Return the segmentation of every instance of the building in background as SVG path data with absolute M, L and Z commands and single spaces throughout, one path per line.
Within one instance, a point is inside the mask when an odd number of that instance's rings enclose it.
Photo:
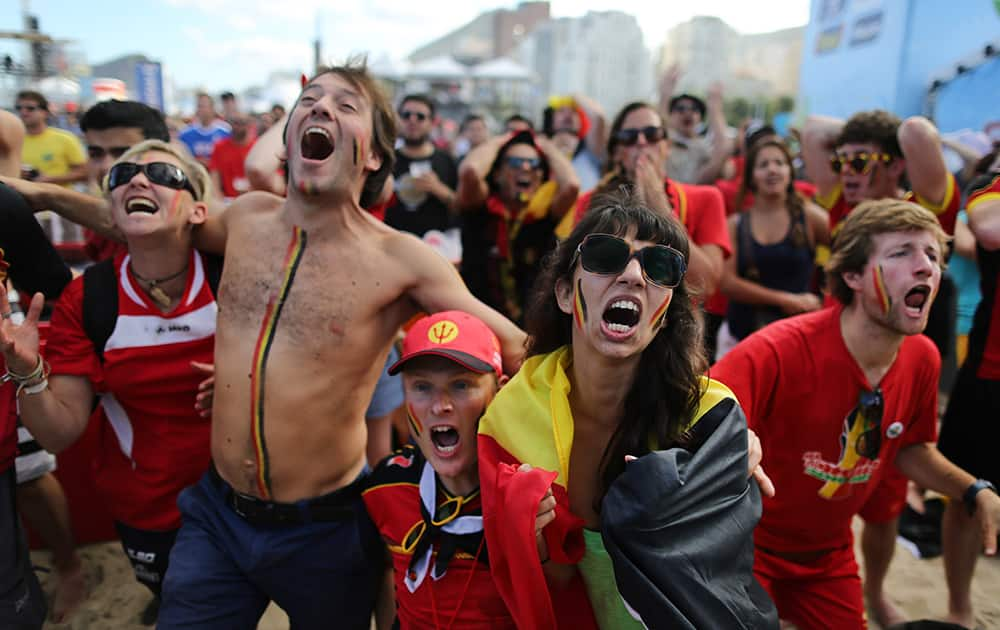
M 658 72 L 662 72 L 676 63 L 683 72 L 676 91 L 705 94 L 712 82 L 723 81 L 726 96 L 752 99 L 794 96 L 797 92 L 805 26 L 757 34 L 742 34 L 717 17 L 699 16 L 669 29 L 659 55 Z
M 619 11 L 590 12 L 580 18 L 560 18 L 547 21 L 526 36 L 517 51 L 517 58 L 537 75 L 538 83 L 527 104 L 528 109 L 523 113 L 538 120 L 549 96 L 580 93 L 591 97 L 604 107 L 609 117 L 629 101 L 652 98 L 654 85 L 650 55 L 644 43 L 643 34 L 634 16 Z
M 988 79 L 983 81 L 956 81 L 952 79 L 982 67 L 982 72 L 992 72 L 993 64 L 974 63 L 968 60 L 988 60 L 995 55 L 996 38 L 1000 32 L 1000 6 L 992 0 L 966 0 L 962 2 L 941 2 L 931 0 L 812 0 L 809 23 L 806 29 L 800 78 L 799 115 L 822 114 L 846 118 L 856 111 L 877 108 L 889 110 L 902 117 L 930 112 L 928 93 L 946 89 L 949 105 L 964 109 L 963 116 L 942 116 L 942 132 L 956 131 L 950 125 L 962 125 L 1000 119 L 996 105 L 1000 100 L 1000 82 Z M 963 85 L 976 87 L 970 92 L 950 93 Z M 930 90 L 938 80 L 938 89 Z
M 550 20 L 550 6 L 548 1 L 541 2 L 522 2 L 514 9 L 495 9 L 480 15 L 467 24 L 417 49 L 407 59 L 415 64 L 446 55 L 466 65 L 472 65 L 500 57 L 508 56 L 515 47 L 540 24 Z

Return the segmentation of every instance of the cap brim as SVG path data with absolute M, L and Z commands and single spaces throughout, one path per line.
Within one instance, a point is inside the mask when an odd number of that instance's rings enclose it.
M 467 353 L 453 350 L 435 349 L 427 349 L 409 355 L 395 362 L 388 370 L 388 374 L 395 375 L 401 370 L 404 364 L 418 357 L 425 356 L 437 356 L 449 359 L 457 363 L 468 370 L 479 373 L 495 373 L 495 369 L 492 365 L 481 360 Z

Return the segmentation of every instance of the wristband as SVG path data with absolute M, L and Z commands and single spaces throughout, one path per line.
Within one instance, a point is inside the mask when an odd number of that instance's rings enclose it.
M 974 515 L 976 508 L 976 497 L 980 491 L 988 489 L 997 494 L 997 488 L 989 481 L 982 479 L 976 479 L 966 490 L 962 496 L 962 500 L 970 516 Z
M 35 395 L 40 393 L 48 387 L 48 382 L 47 378 L 43 378 L 41 381 L 33 385 L 20 385 L 17 390 L 16 395 L 23 393 L 27 395 Z

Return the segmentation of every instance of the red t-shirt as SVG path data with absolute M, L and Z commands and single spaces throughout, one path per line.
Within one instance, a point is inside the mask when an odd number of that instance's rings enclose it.
M 949 173 L 947 185 L 944 199 L 939 205 L 935 205 L 909 190 L 902 198 L 920 205 L 934 213 L 938 218 L 940 224 L 947 234 L 953 235 L 958 212 L 961 205 L 961 195 L 954 176 Z M 816 197 L 816 202 L 829 211 L 829 215 L 831 234 L 835 235 L 839 228 L 840 224 L 853 208 L 843 197 L 842 189 L 839 185 L 825 198 Z
M 422 522 L 420 483 L 426 461 L 418 449 L 408 446 L 384 460 L 373 471 L 363 495 L 367 510 L 389 549 L 393 562 L 397 612 L 401 629 L 447 627 L 454 616 L 454 627 L 487 629 L 516 627 L 493 581 L 488 564 L 483 561 L 487 554 L 481 531 L 479 539 L 483 546 L 479 560 L 474 561 L 475 551 L 457 551 L 448 564 L 445 574 L 435 581 L 430 571 L 412 594 L 404 582 L 413 554 L 404 550 L 402 544 L 410 530 Z M 459 516 L 482 516 L 481 500 L 479 494 L 464 503 Z M 439 506 L 448 498 L 439 485 L 437 493 Z
M 246 178 L 244 165 L 247 156 L 255 141 L 248 141 L 244 144 L 238 144 L 228 137 L 216 142 L 208 166 L 210 171 L 219 172 L 223 195 L 227 198 L 234 198 L 250 190 L 249 183 Z
M 54 375 L 74 375 L 88 378 L 101 400 L 90 420 L 100 422 L 99 448 L 94 461 L 95 485 L 115 519 L 137 529 L 165 531 L 181 526 L 176 500 L 180 490 L 195 483 L 207 470 L 210 459 L 210 419 L 200 418 L 194 407 L 198 385 L 205 377 L 190 367 L 190 361 L 212 363 L 217 307 L 206 277 L 202 256 L 193 251 L 184 297 L 171 313 L 163 314 L 138 287 L 129 271 L 127 254 L 115 257 L 114 265 L 118 278 L 118 317 L 114 331 L 105 344 L 103 366 L 83 326 L 83 276 L 76 278 L 68 285 L 54 308 L 46 354 Z
M 881 445 L 874 461 L 856 453 L 854 446 L 864 423 L 857 415 L 861 394 L 872 389 L 842 339 L 840 323 L 841 308 L 833 307 L 779 321 L 751 335 L 722 358 L 711 370 L 711 377 L 731 387 L 746 414 L 750 426 L 760 437 L 763 450 L 762 466 L 775 483 L 776 497 L 763 499 L 763 515 L 755 531 L 755 543 L 762 548 L 789 552 L 826 550 L 851 544 L 851 519 L 861 509 L 900 449 L 908 445 L 936 441 L 937 387 L 941 359 L 931 340 L 921 335 L 905 337 L 895 361 L 879 384 L 885 404 L 880 429 Z
M 1000 290 L 1000 250 L 988 251 L 978 246 L 977 257 L 981 275 L 982 300 L 976 312 L 972 329 L 970 333 L 970 360 L 976 360 L 977 349 L 982 346 L 982 353 L 976 375 L 980 379 L 1000 380 Z M 993 174 L 973 183 L 972 190 L 967 200 L 966 207 L 970 216 L 974 215 L 983 203 L 1000 201 L 1000 175 Z
M 692 242 L 697 245 L 718 245 L 722 250 L 725 258 L 732 252 L 721 193 L 712 186 L 691 185 L 665 180 L 665 192 L 676 216 L 685 227 Z M 594 190 L 581 194 L 576 205 L 574 225 L 580 221 L 588 209 Z

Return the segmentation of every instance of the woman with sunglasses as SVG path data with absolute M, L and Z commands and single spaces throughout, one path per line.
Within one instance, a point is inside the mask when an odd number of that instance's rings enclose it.
M 574 222 L 580 221 L 589 209 L 592 195 L 617 191 L 623 184 L 633 187 L 637 196 L 648 208 L 676 217 L 684 226 L 690 241 L 688 286 L 704 299 L 715 292 L 722 273 L 723 261 L 730 253 L 730 245 L 726 224 L 724 202 L 720 191 L 714 187 L 680 183 L 669 177 L 666 168 L 672 150 L 662 118 L 654 106 L 637 100 L 624 106 L 612 122 L 607 148 L 608 170 L 597 188 L 580 196 L 575 209 Z
M 157 595 L 181 518 L 175 503 L 179 492 L 202 477 L 209 464 L 210 382 L 204 375 L 212 361 L 217 306 L 210 283 L 217 265 L 192 248 L 192 228 L 205 220 L 210 179 L 204 168 L 166 143 L 150 139 L 133 147 L 111 168 L 105 182 L 114 221 L 127 240 L 128 251 L 92 267 L 66 287 L 54 310 L 44 359 L 39 353 L 37 324 L 43 295 L 35 294 L 24 325 L 15 326 L 5 319 L 0 334 L 0 348 L 11 372 L 21 377 L 18 392 L 22 420 L 43 446 L 54 453 L 63 450 L 82 436 L 90 421 L 100 422 L 94 464 L 95 486 L 109 508 L 137 578 Z M 95 395 L 100 403 L 93 409 Z
M 819 296 L 810 290 L 815 270 L 814 258 L 816 246 L 829 244 L 828 214 L 798 194 L 794 186 L 791 154 L 779 139 L 768 139 L 752 145 L 745 162 L 739 200 L 748 192 L 753 193 L 753 204 L 747 211 L 731 216 L 728 222 L 733 255 L 726 260 L 720 288 L 729 299 L 726 322 L 720 330 L 717 351 L 718 358 L 752 332 L 782 317 L 815 310 L 823 306 Z
M 515 322 L 521 322 L 527 297 L 537 275 L 539 262 L 555 245 L 554 227 L 576 200 L 580 185 L 570 162 L 550 140 L 527 131 L 495 137 L 469 152 L 460 166 L 456 205 L 463 214 L 462 239 L 462 276 L 473 295 Z
M 640 627 L 622 604 L 622 595 L 650 627 L 678 627 L 682 616 L 697 627 L 740 627 L 724 617 L 696 617 L 720 610 L 708 603 L 726 601 L 724 608 L 766 618 L 769 602 L 752 578 L 752 530 L 761 502 L 754 483 L 748 488 L 746 424 L 729 390 L 702 375 L 707 366 L 700 344 L 700 327 L 685 281 L 688 240 L 681 225 L 623 195 L 596 198 L 593 207 L 544 265 L 526 322 L 531 341 L 526 362 L 490 405 L 480 425 L 480 471 L 488 549 L 498 586 L 520 627 L 593 627 L 618 628 Z M 675 487 L 665 510 L 659 509 L 670 483 L 658 474 L 642 478 L 651 510 L 638 520 L 667 537 L 638 555 L 682 549 L 691 561 L 666 560 L 656 569 L 690 573 L 705 560 L 713 565 L 714 587 L 684 578 L 686 595 L 704 603 L 702 611 L 670 616 L 660 593 L 622 587 L 617 560 L 615 573 L 605 542 L 616 539 L 617 521 L 628 510 L 606 509 L 608 500 L 622 499 L 621 482 L 634 489 L 637 474 L 660 459 L 641 457 L 663 448 L 699 446 L 694 436 L 700 424 L 708 434 L 715 425 L 737 431 L 736 452 L 713 461 L 729 462 L 730 486 L 723 486 L 724 474 L 691 476 L 686 493 L 707 482 L 719 487 L 703 489 L 697 506 L 683 515 L 700 533 L 685 541 L 683 533 L 666 525 L 674 520 L 669 503 L 683 498 Z M 728 539 L 716 541 L 700 510 L 732 490 L 741 497 L 714 513 L 746 526 L 724 529 Z M 729 596 L 723 584 L 738 584 L 739 598 Z M 640 582 L 671 588 L 648 574 Z M 759 611 L 747 592 L 761 596 Z M 647 505 L 636 496 L 631 511 Z M 654 612 L 639 610 L 654 600 Z M 764 487 L 771 493 L 770 482 L 760 473 Z M 756 469 L 757 452 L 749 466 Z

